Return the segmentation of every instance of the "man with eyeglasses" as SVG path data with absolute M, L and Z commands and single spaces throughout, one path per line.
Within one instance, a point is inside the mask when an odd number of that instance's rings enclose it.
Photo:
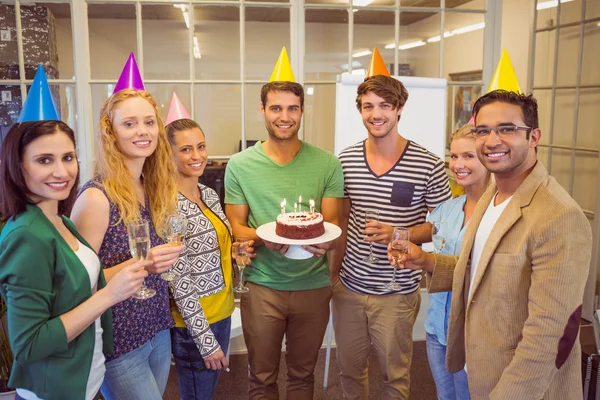
M 466 232 L 459 257 L 425 253 L 410 243 L 399 267 L 426 271 L 429 292 L 453 291 L 447 347 L 447 368 L 450 373 L 457 372 L 467 365 L 470 395 L 475 399 L 535 399 L 578 400 L 582 398 L 581 353 L 578 337 L 584 288 L 588 275 L 592 248 L 590 224 L 579 206 L 536 159 L 536 148 L 542 138 L 538 123 L 538 109 L 535 97 L 497 90 L 480 97 L 474 105 L 477 157 L 496 178 L 479 201 Z

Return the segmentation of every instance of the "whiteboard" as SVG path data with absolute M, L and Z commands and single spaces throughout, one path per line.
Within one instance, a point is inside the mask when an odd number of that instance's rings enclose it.
M 413 77 L 404 77 L 394 77 L 401 81 L 408 90 L 409 96 L 402 112 L 398 127 L 400 133 L 404 137 L 420 144 L 444 160 L 445 156 L 446 120 L 446 91 L 447 83 L 445 79 Z M 356 107 L 356 95 L 358 86 L 364 81 L 365 75 L 342 75 L 337 77 L 336 92 L 335 136 L 334 148 L 336 155 L 349 146 L 367 138 L 367 131 L 363 124 L 360 114 Z

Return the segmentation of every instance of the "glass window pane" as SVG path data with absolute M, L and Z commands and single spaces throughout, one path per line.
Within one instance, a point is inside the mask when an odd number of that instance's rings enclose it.
M 574 116 L 575 90 L 571 89 L 557 89 L 555 96 L 555 112 L 554 116 L 552 145 L 553 144 L 572 147 Z
M 59 113 L 61 120 L 71 127 L 75 131 L 77 127 L 76 122 L 77 108 L 75 85 L 73 84 L 54 84 L 50 83 L 49 86 L 55 105 Z M 27 84 L 28 93 L 31 86 Z
M 0 79 L 20 79 L 18 51 L 16 23 L 14 0 L 0 0 L 0 21 L 2 46 L 0 44 Z
M 547 169 L 548 167 L 548 162 L 549 148 L 544 146 L 538 145 L 537 150 L 538 148 L 537 158 Z
M 305 33 L 305 64 L 304 69 L 305 73 L 304 77 L 306 81 L 323 80 L 335 80 L 337 75 L 347 70 L 348 58 L 348 10 L 319 10 L 307 9 L 305 12 L 305 20 L 306 24 Z M 327 37 L 327 41 L 322 39 Z
M 16 122 L 21 111 L 22 103 L 21 89 L 19 85 L 4 85 L 0 84 L 0 128 L 5 134 L 11 126 Z
M 570 23 L 577 22 L 581 21 L 581 17 L 582 5 L 584 0 L 574 0 L 566 1 L 562 0 L 560 6 L 560 24 L 562 25 Z M 589 0 L 586 2 L 590 3 Z
M 542 133 L 540 144 L 544 144 L 546 145 L 550 143 L 549 138 L 550 129 L 551 125 L 551 108 L 552 92 L 550 89 L 534 90 L 533 94 L 536 99 L 538 104 L 539 126 Z
M 557 79 L 556 84 L 557 86 L 576 85 L 577 73 L 577 68 L 579 57 L 580 35 L 580 26 L 573 26 L 575 27 L 561 28 L 559 32 L 558 64 L 557 69 Z
M 331 116 L 335 114 L 336 100 L 336 84 L 317 84 L 315 85 L 306 85 L 305 90 L 304 130 L 304 140 L 309 143 L 328 151 L 334 152 L 334 145 L 335 119 Z M 349 113 L 354 112 L 358 113 L 358 109 L 344 110 Z
M 373 47 L 377 46 L 380 53 L 391 74 L 395 74 L 392 67 L 394 60 L 394 28 L 395 13 L 391 11 L 381 11 L 359 10 L 354 13 L 354 41 L 352 69 L 354 74 L 362 75 L 367 73 L 371 59 Z
M 73 79 L 73 59 L 70 8 L 70 4 L 55 4 L 49 5 L 37 3 L 28 3 L 31 5 L 21 5 L 21 17 L 24 59 L 26 79 L 33 79 L 38 65 L 43 64 L 49 79 Z
M 203 80 L 240 80 L 240 36 L 239 7 L 203 6 L 196 5 L 194 9 L 195 36 L 198 44 L 198 54 L 194 52 L 195 62 L 195 71 L 196 79 Z
M 483 14 L 468 14 L 464 13 L 446 12 L 443 37 L 444 43 L 444 69 L 442 78 L 447 78 L 449 74 L 453 74 L 472 71 L 482 71 L 483 67 L 483 56 L 484 34 L 485 23 Z
M 580 89 L 578 118 L 577 147 L 583 147 L 587 148 L 600 149 L 600 136 L 597 132 L 600 125 L 600 113 L 597 111 L 600 110 L 600 88 L 593 89 Z
M 245 1 L 252 2 L 265 2 L 265 1 L 277 3 L 288 3 L 291 1 L 287 0 L 247 0 Z
M 205 135 L 209 157 L 228 156 L 238 152 L 241 136 L 241 85 L 237 84 L 195 84 L 195 119 L 200 125 Z M 219 118 L 214 118 L 216 114 Z
M 400 42 L 398 43 L 399 65 L 399 71 L 398 75 L 408 76 L 439 77 L 439 44 L 440 32 L 440 13 L 429 13 L 401 12 L 400 17 Z
M 114 84 L 91 84 L 92 110 L 93 128 L 95 138 L 99 133 L 99 126 L 100 112 L 104 103 L 111 95 L 114 89 Z M 95 145 L 94 140 L 93 144 Z M 116 84 L 116 78 L 115 81 Z
M 162 118 L 164 123 L 168 113 L 173 93 L 175 92 L 188 112 L 193 116 L 191 107 L 190 90 L 190 86 L 187 84 L 145 84 L 146 90 L 151 93 L 157 103 Z
M 553 148 L 551 151 L 552 158 L 551 159 L 551 168 L 550 173 L 565 190 L 569 191 L 571 164 L 571 150 Z
M 144 79 L 186 79 L 190 79 L 189 56 L 189 11 L 187 5 L 154 5 L 142 5 L 142 23 L 144 70 Z
M 536 29 L 542 29 L 546 28 L 555 27 L 557 22 L 557 8 L 556 6 L 545 8 L 538 3 L 544 3 L 548 0 L 537 0 L 538 4 L 536 14 L 537 12 L 537 24 Z
M 600 22 L 585 24 L 583 48 L 582 70 L 581 85 L 600 85 L 600 80 L 599 54 L 598 50 L 600 41 Z M 596 3 L 600 4 L 600 0 Z
M 261 100 L 260 99 L 260 92 L 263 85 L 261 84 L 245 84 L 245 132 L 246 140 L 268 140 L 268 133 L 266 129 L 263 117 L 260 111 Z
M 246 47 L 245 51 L 246 57 L 245 74 L 245 78 L 249 80 L 258 80 L 267 81 L 270 77 L 279 55 L 283 46 L 286 46 L 290 62 L 294 62 L 291 57 L 290 36 L 289 9 L 283 8 L 247 7 L 245 10 L 245 41 Z M 278 38 L 275 40 L 266 40 L 266 38 Z M 295 76 L 298 71 L 294 71 Z
M 91 79 L 103 79 L 117 81 L 130 53 L 137 50 L 136 27 L 136 17 L 135 6 L 131 4 L 102 4 L 90 3 L 88 7 L 88 15 Z M 136 53 L 137 62 L 142 62 Z
M 553 75 L 554 55 L 556 32 L 555 30 L 539 32 L 536 35 L 534 67 L 534 86 L 538 87 L 543 86 L 551 86 L 553 82 Z
M 598 155 L 590 152 L 576 152 L 575 163 L 574 180 L 573 197 L 578 202 L 582 209 L 591 211 L 595 211 L 596 197 L 597 190 L 592 189 L 597 187 L 597 176 L 599 165 Z
M 446 9 L 462 9 L 481 10 L 485 10 L 486 0 L 446 0 L 445 5 Z M 439 6 L 439 0 L 429 0 L 424 2 L 420 1 L 424 6 L 429 6 L 429 3 L 436 7 Z M 405 0 L 401 0 L 401 4 L 404 5 Z M 417 1 L 413 0 L 411 1 Z
M 588 0 L 586 2 L 586 13 L 585 17 L 586 19 L 590 19 L 600 17 L 600 1 Z

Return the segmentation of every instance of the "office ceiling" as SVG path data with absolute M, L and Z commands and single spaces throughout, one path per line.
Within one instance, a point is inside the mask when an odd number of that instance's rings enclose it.
M 97 19 L 135 19 L 135 7 L 130 4 L 88 4 L 88 18 Z M 209 6 L 195 5 L 194 21 L 239 21 L 239 10 L 237 6 Z M 251 7 L 251 3 L 246 3 L 246 21 L 275 22 L 289 22 L 289 9 L 273 7 Z M 354 23 L 360 24 L 394 25 L 394 13 L 390 11 L 367 10 L 369 7 L 354 13 Z M 182 20 L 182 14 L 180 10 L 170 5 L 143 5 L 142 10 L 142 18 L 150 20 Z M 305 18 L 306 22 L 335 23 L 345 23 L 349 20 L 346 12 L 308 9 Z M 400 17 L 400 23 L 404 26 L 409 25 L 431 16 L 431 12 L 401 12 Z M 70 18 L 70 6 L 66 4 L 47 3 L 45 4 L 57 18 Z M 440 0 L 401 0 L 402 6 L 413 7 L 439 7 Z M 455 8 L 472 0 L 446 0 L 446 8 Z M 310 3 L 327 4 L 347 4 L 346 0 L 310 0 Z M 393 5 L 395 0 L 376 0 L 370 5 Z

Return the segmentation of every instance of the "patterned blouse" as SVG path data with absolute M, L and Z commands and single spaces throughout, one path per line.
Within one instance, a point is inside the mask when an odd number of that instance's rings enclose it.
M 160 274 L 150 274 L 145 280 L 145 285 L 156 290 L 156 295 L 150 299 L 140 300 L 131 298 L 112 306 L 114 353 L 106 356 L 106 361 L 110 361 L 130 352 L 136 349 L 155 336 L 158 332 L 173 327 L 174 323 L 170 312 L 168 283 L 160 278 Z M 109 201 L 110 207 L 109 225 L 98 253 L 103 268 L 109 268 L 128 260 L 132 258 L 129 247 L 127 230 L 123 221 L 119 222 L 120 216 L 118 208 L 108 197 L 104 188 L 100 182 L 93 180 L 86 183 L 81 190 L 80 194 L 89 188 L 97 188 L 103 192 Z M 141 219 L 149 221 L 151 247 L 166 243 L 156 233 L 149 210 L 140 205 Z

